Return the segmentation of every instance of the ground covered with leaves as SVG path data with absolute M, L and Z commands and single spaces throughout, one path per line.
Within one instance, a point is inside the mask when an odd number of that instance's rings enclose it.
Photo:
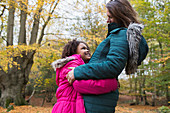
M 159 107 L 144 106 L 138 105 L 139 106 L 134 105 L 136 106 L 130 106 L 127 104 L 121 104 L 117 106 L 116 109 L 116 113 L 158 113 L 157 110 L 158 112 L 157 108 Z M 34 106 L 34 107 L 30 105 L 26 106 L 14 106 L 14 109 L 7 113 L 47 113 L 51 113 L 52 107 L 44 107 Z M 8 112 L 7 111 L 7 109 L 2 109 L 4 108 L 0 107 L 0 111 L 1 111 L 0 113 L 6 113 Z
M 43 107 L 41 107 L 42 103 L 42 99 L 41 98 L 33 97 L 30 102 L 31 105 L 17 106 L 13 105 L 15 104 L 11 104 L 9 105 L 14 107 L 14 108 L 7 113 L 9 113 L 51 113 L 51 112 L 53 105 L 56 101 L 55 97 L 52 102 L 48 103 L 46 101 L 43 105 Z M 128 96 L 120 96 L 118 103 L 118 106 L 116 108 L 116 113 L 158 113 L 158 108 L 162 107 L 161 106 L 157 106 L 153 107 L 149 105 L 146 106 L 142 105 L 136 105 L 130 106 L 130 104 L 128 103 L 124 103 L 130 100 L 131 98 Z M 0 113 L 6 113 L 8 112 L 6 111 L 8 110 L 1 107 L 0 108 Z

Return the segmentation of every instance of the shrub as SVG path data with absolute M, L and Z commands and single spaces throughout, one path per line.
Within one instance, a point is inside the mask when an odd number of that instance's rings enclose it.
M 159 108 L 158 109 L 159 113 L 170 113 L 170 109 L 168 107 L 164 106 L 163 106 Z

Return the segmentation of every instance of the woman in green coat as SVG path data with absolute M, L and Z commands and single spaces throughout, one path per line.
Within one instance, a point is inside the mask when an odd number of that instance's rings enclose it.
M 141 64 L 141 63 L 145 58 L 147 54 L 148 50 L 148 48 L 147 44 L 145 40 L 141 34 L 141 30 L 143 29 L 143 25 L 138 22 L 137 18 L 137 14 L 132 7 L 130 3 L 126 0 L 112 0 L 106 4 L 108 20 L 107 18 L 108 27 L 108 31 L 107 38 L 100 43 L 92 56 L 92 57 L 89 62 L 89 63 L 79 66 L 70 71 L 67 76 L 68 81 L 71 83 L 76 79 L 77 80 L 96 79 L 119 78 L 118 77 L 125 67 L 126 74 L 130 74 L 135 73 L 137 69 L 137 66 Z M 118 90 L 109 93 L 98 95 L 83 95 L 84 103 L 86 111 L 86 113 L 111 113 L 115 112 L 115 108 L 118 100 L 119 94 Z

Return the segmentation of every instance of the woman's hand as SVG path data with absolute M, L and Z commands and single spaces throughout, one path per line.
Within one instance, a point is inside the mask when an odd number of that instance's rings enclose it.
M 69 71 L 66 77 L 69 83 L 71 84 L 75 81 L 74 72 L 74 68 L 76 67 L 70 67 L 67 69 L 71 69 L 73 70 Z

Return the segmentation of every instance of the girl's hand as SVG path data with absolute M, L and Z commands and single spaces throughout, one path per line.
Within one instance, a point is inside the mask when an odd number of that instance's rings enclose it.
M 69 83 L 71 84 L 75 81 L 74 72 L 74 68 L 76 67 L 70 67 L 67 69 L 71 69 L 73 70 L 69 71 L 66 77 Z

